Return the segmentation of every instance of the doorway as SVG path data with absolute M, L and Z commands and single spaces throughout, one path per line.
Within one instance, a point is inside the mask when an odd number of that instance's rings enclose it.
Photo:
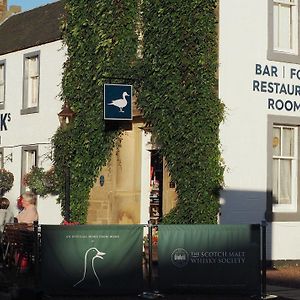
M 163 205 L 162 201 L 163 197 L 163 158 L 160 154 L 158 150 L 150 150 L 151 155 L 150 162 L 150 198 L 149 217 L 150 223 L 154 224 L 158 224 L 161 220 L 163 216 Z

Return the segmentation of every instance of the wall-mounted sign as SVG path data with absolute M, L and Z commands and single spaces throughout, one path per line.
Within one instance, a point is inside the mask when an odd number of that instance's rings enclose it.
M 132 120 L 132 85 L 118 84 L 104 84 L 104 120 Z
M 266 102 L 268 110 L 286 111 L 290 111 L 295 112 L 300 110 L 300 102 L 298 97 L 300 96 L 300 86 L 299 82 L 300 78 L 300 70 L 285 64 L 277 65 L 279 66 L 271 65 L 264 65 L 257 63 L 255 65 L 255 80 L 252 81 L 252 88 L 253 92 L 265 93 L 267 102 Z
M 7 125 L 7 123 L 11 121 L 11 114 L 9 113 L 4 113 L 0 114 L 0 131 L 6 131 L 8 130 Z

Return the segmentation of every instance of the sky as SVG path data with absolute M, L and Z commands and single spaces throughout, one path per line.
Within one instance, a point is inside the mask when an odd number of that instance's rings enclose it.
M 56 2 L 56 0 L 8 0 L 8 7 L 12 5 L 17 5 L 22 7 L 22 11 L 24 11 L 32 9 L 36 7 L 44 5 L 49 3 Z

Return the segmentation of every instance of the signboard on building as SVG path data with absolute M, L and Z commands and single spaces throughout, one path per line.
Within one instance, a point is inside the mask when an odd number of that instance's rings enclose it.
M 132 120 L 132 85 L 120 84 L 104 84 L 104 120 Z

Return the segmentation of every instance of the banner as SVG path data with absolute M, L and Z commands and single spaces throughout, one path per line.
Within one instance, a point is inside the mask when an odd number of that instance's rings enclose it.
M 229 291 L 237 290 L 249 294 L 260 294 L 260 225 L 159 225 L 158 233 L 159 237 L 158 242 L 159 281 L 161 290 L 180 288 L 196 288 Z
M 41 225 L 41 269 L 42 289 L 50 294 L 116 294 L 138 292 L 142 290 L 143 279 L 142 264 L 142 249 L 143 229 L 143 225 L 87 225 L 71 226 Z

